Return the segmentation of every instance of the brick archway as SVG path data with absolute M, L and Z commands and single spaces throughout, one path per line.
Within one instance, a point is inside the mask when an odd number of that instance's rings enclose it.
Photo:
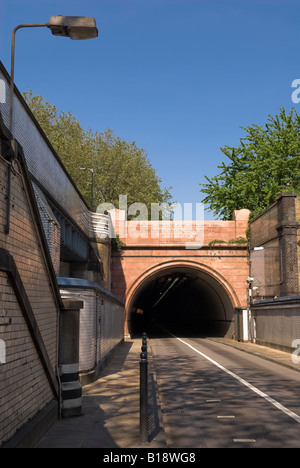
M 195 261 L 185 260 L 170 260 L 158 264 L 146 270 L 136 278 L 127 290 L 126 294 L 125 309 L 125 332 L 130 334 L 131 310 L 138 295 L 145 287 L 156 279 L 162 276 L 174 273 L 186 273 L 191 274 L 205 282 L 207 286 L 215 292 L 223 306 L 224 317 L 224 321 L 231 321 L 233 317 L 233 312 L 235 308 L 241 306 L 239 299 L 232 285 L 227 281 L 225 277 L 208 266 Z
M 249 214 L 248 210 L 235 211 L 233 221 L 204 221 L 200 224 L 193 221 L 185 223 L 185 235 L 177 236 L 176 222 L 152 221 L 126 221 L 125 215 L 114 215 L 115 223 L 115 232 L 119 234 L 120 239 L 124 244 L 121 251 L 112 250 L 111 277 L 111 291 L 126 303 L 125 333 L 128 333 L 128 321 L 133 300 L 138 292 L 156 277 L 170 272 L 175 274 L 182 270 L 197 278 L 198 286 L 202 286 L 207 300 L 210 292 L 214 302 L 219 301 L 219 310 L 226 309 L 225 320 L 229 320 L 229 311 L 237 307 L 245 307 L 247 298 L 246 280 L 249 275 L 249 261 L 246 235 Z M 191 234 L 203 232 L 202 240 L 191 248 L 188 244 Z M 197 303 L 199 297 L 194 296 Z

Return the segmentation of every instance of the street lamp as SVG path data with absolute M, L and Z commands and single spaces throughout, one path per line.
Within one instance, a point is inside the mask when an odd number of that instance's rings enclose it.
M 10 85 L 9 117 L 9 129 L 12 136 L 13 114 L 14 77 L 15 47 L 15 39 L 16 31 L 21 28 L 38 27 L 48 27 L 51 31 L 53 35 L 64 37 L 68 37 L 74 40 L 92 39 L 98 36 L 98 31 L 95 19 L 91 17 L 71 16 L 64 16 L 61 15 L 57 16 L 51 16 L 48 23 L 25 24 L 21 24 L 13 28 L 11 46 L 11 62 Z M 8 175 L 7 211 L 7 221 L 5 227 L 5 233 L 8 234 L 10 229 L 10 190 L 11 168 L 9 164 Z
M 64 36 L 74 40 L 82 40 L 94 38 L 98 36 L 98 31 L 96 25 L 95 19 L 91 17 L 81 17 L 69 16 L 67 17 L 59 15 L 60 16 L 52 16 L 47 26 L 51 30 L 53 35 L 60 36 Z
M 25 24 L 21 24 L 15 27 L 12 33 L 11 52 L 11 64 L 10 87 L 10 115 L 9 128 L 12 133 L 13 107 L 13 99 L 14 77 L 14 67 L 15 45 L 15 34 L 18 29 L 26 27 L 48 27 L 51 31 L 53 35 L 64 37 L 69 37 L 70 39 L 77 40 L 91 39 L 98 36 L 98 31 L 95 19 L 91 17 L 71 16 L 60 16 L 51 16 L 48 23 Z

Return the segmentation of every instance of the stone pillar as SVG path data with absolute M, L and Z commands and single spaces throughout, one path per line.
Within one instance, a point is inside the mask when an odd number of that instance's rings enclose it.
M 79 378 L 79 337 L 80 315 L 80 311 L 83 307 L 83 301 L 69 298 L 62 298 L 64 307 L 60 314 L 59 347 L 59 371 L 62 389 L 62 417 L 78 416 L 82 414 L 82 387 Z
M 295 200 L 296 196 L 294 193 L 281 193 L 277 199 L 278 221 L 276 228 L 278 232 L 281 264 L 281 272 L 280 297 L 298 295 L 299 293 L 298 270 L 297 247 L 297 231 L 299 224 L 296 220 Z

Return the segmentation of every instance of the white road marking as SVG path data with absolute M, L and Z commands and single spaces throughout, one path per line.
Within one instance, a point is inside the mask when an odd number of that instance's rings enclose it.
M 217 419 L 233 419 L 236 417 L 233 415 L 219 415 L 218 414 Z
M 240 377 L 236 374 L 232 372 L 208 356 L 198 350 L 188 343 L 172 334 L 172 333 L 168 332 L 175 338 L 190 348 L 197 353 L 228 374 L 260 396 L 287 415 L 292 418 L 297 422 L 300 423 L 300 416 L 290 410 L 281 404 L 271 397 Z
M 257 441 L 254 439 L 233 439 L 233 442 L 238 443 L 252 443 Z

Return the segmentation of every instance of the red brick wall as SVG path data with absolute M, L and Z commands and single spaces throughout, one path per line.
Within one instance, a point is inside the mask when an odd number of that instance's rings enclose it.
M 298 247 L 297 251 L 298 263 L 298 269 L 299 287 L 299 291 L 300 289 L 300 228 L 298 228 L 297 235 L 297 243 Z M 295 205 L 296 211 L 296 219 L 300 224 L 300 195 L 298 195 L 296 199 Z
M 168 265 L 189 265 L 193 268 L 206 272 L 216 278 L 223 286 L 230 298 L 233 306 L 246 306 L 246 280 L 249 274 L 248 253 L 246 245 L 231 245 L 228 241 L 241 237 L 246 238 L 246 232 L 248 225 L 249 210 L 241 210 L 236 212 L 233 221 L 204 221 L 202 226 L 204 230 L 203 245 L 197 249 L 186 249 L 184 244 L 192 238 L 184 237 L 175 240 L 174 237 L 164 237 L 162 228 L 158 239 L 144 234 L 138 237 L 123 234 L 121 238 L 125 245 L 122 252 L 113 251 L 112 258 L 112 292 L 128 303 L 129 296 L 138 284 L 149 274 Z M 130 220 L 127 224 L 127 233 L 130 233 L 130 228 L 136 234 L 139 229 L 133 229 L 130 224 L 135 222 Z M 208 244 L 216 239 L 224 242 L 213 247 Z M 147 227 L 150 235 L 151 223 Z

